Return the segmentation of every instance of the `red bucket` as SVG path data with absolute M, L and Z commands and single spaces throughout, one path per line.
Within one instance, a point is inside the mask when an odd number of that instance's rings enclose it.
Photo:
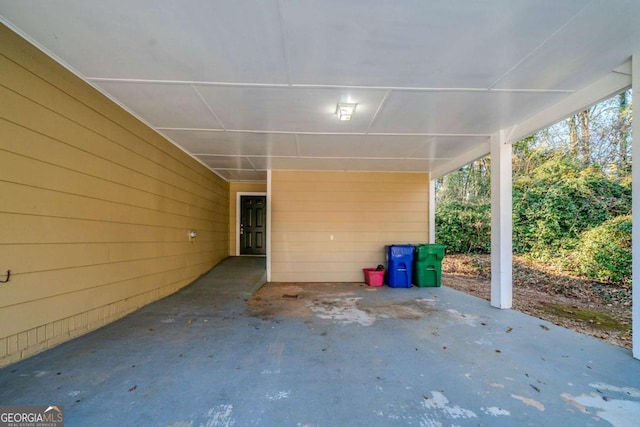
M 379 287 L 383 285 L 384 280 L 384 276 L 385 270 L 376 270 L 376 268 L 363 268 L 363 271 L 365 279 L 365 283 L 370 286 L 375 287 Z

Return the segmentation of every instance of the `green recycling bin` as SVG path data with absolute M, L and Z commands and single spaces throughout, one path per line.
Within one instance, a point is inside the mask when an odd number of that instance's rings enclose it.
M 442 280 L 442 259 L 444 258 L 446 246 L 441 244 L 423 244 L 415 246 L 414 261 L 414 284 L 419 287 L 440 287 Z

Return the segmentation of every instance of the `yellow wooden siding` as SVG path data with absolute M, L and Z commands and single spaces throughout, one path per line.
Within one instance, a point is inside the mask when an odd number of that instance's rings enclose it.
M 0 366 L 13 362 L 110 322 L 143 305 L 177 291 L 229 255 L 229 184 L 5 27 L 0 24 L 0 196 L 0 272 L 11 270 L 11 282 L 0 285 Z M 192 229 L 198 232 L 197 240 L 190 243 L 187 232 Z
M 424 174 L 339 172 L 325 172 L 273 171 L 271 185 L 271 281 L 320 282 L 334 282 L 338 281 L 363 282 L 362 268 L 385 264 L 385 244 L 425 243 L 428 239 L 429 175 Z

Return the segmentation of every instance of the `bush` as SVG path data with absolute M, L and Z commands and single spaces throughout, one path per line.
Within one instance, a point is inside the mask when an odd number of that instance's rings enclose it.
M 590 279 L 605 283 L 631 284 L 632 255 L 631 250 L 631 241 L 632 225 L 631 216 L 625 215 L 606 221 L 600 225 L 585 232 L 581 235 L 579 241 L 574 250 L 568 252 L 566 257 L 563 257 L 566 268 Z
M 548 258 L 557 254 L 561 251 L 571 250 L 576 246 L 582 233 L 610 219 L 629 213 L 631 208 L 631 193 L 630 188 L 612 181 L 596 170 L 590 169 L 579 171 L 565 169 L 561 179 L 541 174 L 534 178 L 524 177 L 514 183 L 513 199 L 514 213 L 513 222 L 514 250 L 519 253 L 528 253 L 537 258 Z
M 480 204 L 472 204 L 453 202 L 448 203 L 441 203 L 436 206 L 436 232 L 438 243 L 446 245 L 448 253 L 489 253 L 491 248 L 490 233 L 490 205 L 486 203 Z

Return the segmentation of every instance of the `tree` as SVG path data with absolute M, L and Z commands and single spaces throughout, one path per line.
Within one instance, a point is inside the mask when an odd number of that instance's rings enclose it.
M 630 174 L 630 147 L 629 147 L 631 131 L 631 106 L 629 100 L 631 95 L 631 91 L 625 91 L 618 95 L 619 105 L 617 116 L 617 120 L 615 126 L 615 141 L 618 145 L 616 154 L 615 164 L 617 171 L 623 174 Z
M 630 91 L 626 91 L 589 108 L 581 111 L 550 127 L 514 144 L 513 149 L 513 216 L 514 250 L 532 257 L 562 263 L 562 259 L 576 261 L 570 267 L 577 273 L 586 274 L 589 264 L 585 261 L 582 268 L 578 264 L 583 260 L 579 254 L 595 247 L 609 238 L 627 233 L 628 216 L 631 208 L 630 168 L 631 162 L 630 151 L 632 98 Z M 447 244 L 450 252 L 490 252 L 490 157 L 484 157 L 436 181 L 436 225 L 439 242 Z M 629 280 L 626 264 L 628 247 L 621 244 L 612 246 L 590 257 L 599 262 L 615 253 L 617 261 L 605 272 L 610 281 Z
M 437 198 L 437 203 L 457 202 L 478 203 L 482 203 L 487 202 L 490 198 L 489 194 L 490 188 L 490 158 L 487 156 L 467 164 L 459 170 L 438 179 L 436 183 Z
M 611 98 L 605 100 L 587 109 L 570 116 L 566 119 L 536 134 L 531 147 L 541 147 L 553 149 L 564 149 L 575 159 L 579 160 L 583 167 L 596 166 L 609 176 L 623 179 L 630 173 L 630 152 L 632 91 L 627 90 Z

